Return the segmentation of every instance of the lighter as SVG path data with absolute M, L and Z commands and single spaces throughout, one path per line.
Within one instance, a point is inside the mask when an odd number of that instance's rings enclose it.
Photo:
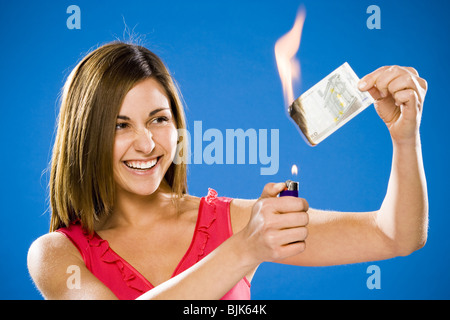
M 299 183 L 295 181 L 287 180 L 286 182 L 286 186 L 284 190 L 280 192 L 279 197 L 288 196 L 298 197 L 298 189 Z

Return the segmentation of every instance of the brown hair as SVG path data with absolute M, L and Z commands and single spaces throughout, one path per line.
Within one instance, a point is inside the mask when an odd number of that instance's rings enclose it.
M 115 191 L 112 164 L 112 159 L 116 120 L 124 98 L 130 89 L 143 79 L 154 78 L 165 88 L 178 129 L 186 129 L 184 112 L 177 88 L 169 72 L 159 57 L 142 46 L 120 42 L 113 42 L 102 46 L 90 53 L 74 68 L 64 85 L 58 122 L 57 132 L 52 155 L 49 188 L 51 213 L 50 231 L 69 225 L 69 223 L 79 219 L 86 230 L 93 232 L 95 220 L 111 211 L 114 201 Z M 173 161 L 165 175 L 165 179 L 171 187 L 175 196 L 180 197 L 187 192 L 186 161 Z M 187 150 L 185 138 L 177 144 L 181 150 Z M 182 154 L 178 151 L 177 156 Z

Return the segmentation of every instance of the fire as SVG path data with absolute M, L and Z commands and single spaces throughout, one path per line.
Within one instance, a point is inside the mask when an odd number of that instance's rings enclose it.
M 294 25 L 291 30 L 276 41 L 275 46 L 275 55 L 278 69 L 282 84 L 285 103 L 289 106 L 293 103 L 294 99 L 293 86 L 293 80 L 298 80 L 300 76 L 300 64 L 295 56 L 299 49 L 301 36 L 306 14 L 304 9 L 302 7 L 298 10 Z
M 293 175 L 297 175 L 298 173 L 298 169 L 296 165 L 294 164 L 291 169 L 292 176 Z

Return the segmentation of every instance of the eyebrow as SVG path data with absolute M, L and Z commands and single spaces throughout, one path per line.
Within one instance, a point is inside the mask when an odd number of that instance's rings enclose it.
M 154 110 L 149 113 L 148 117 L 150 117 L 156 114 L 161 111 L 166 110 L 170 110 L 170 108 L 158 108 Z M 127 116 L 122 115 L 118 115 L 117 118 L 123 120 L 129 120 L 131 119 Z

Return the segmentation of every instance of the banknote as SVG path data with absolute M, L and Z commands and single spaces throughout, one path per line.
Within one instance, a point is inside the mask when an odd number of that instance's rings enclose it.
M 357 84 L 359 79 L 348 63 L 346 62 L 296 99 L 288 109 L 289 115 L 298 126 L 308 144 L 315 146 L 333 133 L 349 121 L 366 108 L 373 103 L 373 99 L 369 93 L 358 91 Z

